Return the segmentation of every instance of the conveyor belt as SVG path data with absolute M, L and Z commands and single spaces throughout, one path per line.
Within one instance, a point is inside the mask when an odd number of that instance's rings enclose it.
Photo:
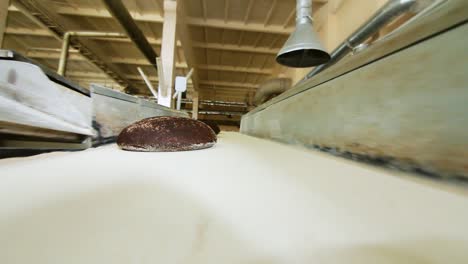
M 27 158 L 0 160 L 0 263 L 77 263 L 361 263 L 457 263 L 464 264 L 468 262 L 468 196 L 466 191 L 434 182 L 341 159 L 319 152 L 296 148 L 235 133 L 222 132 L 216 146 L 207 150 L 169 153 L 141 153 L 120 151 L 115 144 L 73 153 L 51 153 Z

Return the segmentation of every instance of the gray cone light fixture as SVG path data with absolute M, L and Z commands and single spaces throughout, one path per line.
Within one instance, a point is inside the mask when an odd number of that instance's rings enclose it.
M 312 0 L 297 0 L 296 19 L 296 29 L 290 36 L 278 54 L 276 60 L 278 63 L 288 67 L 302 68 L 315 66 L 323 64 L 330 60 L 330 56 L 326 50 L 324 49 L 314 31 L 312 25 Z

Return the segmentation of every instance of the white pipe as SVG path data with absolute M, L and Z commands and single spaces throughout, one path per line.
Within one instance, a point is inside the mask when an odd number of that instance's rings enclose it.
M 192 67 L 186 76 L 186 78 L 188 81 L 191 77 L 193 73 L 194 69 Z
M 138 72 L 139 72 L 143 79 L 145 83 L 156 99 L 158 98 L 157 92 L 154 89 L 154 88 L 151 83 L 149 79 L 144 72 L 140 67 L 137 67 Z
M 177 110 L 180 110 L 181 108 L 182 93 L 179 92 L 177 98 Z
M 181 106 L 182 98 L 182 92 L 178 91 L 176 91 L 172 98 L 175 99 L 177 97 L 176 109 L 179 110 L 180 110 Z
M 161 95 L 161 96 L 165 97 L 167 94 L 165 87 L 164 73 L 162 65 L 161 58 L 159 57 L 157 57 L 156 60 L 158 74 L 159 80 L 159 87 Z

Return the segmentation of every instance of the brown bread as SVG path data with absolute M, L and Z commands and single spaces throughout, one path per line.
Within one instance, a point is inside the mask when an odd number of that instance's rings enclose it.
M 123 150 L 140 151 L 181 151 L 202 149 L 211 147 L 216 143 L 217 137 L 213 130 L 203 122 L 188 118 L 182 117 L 155 117 L 147 118 L 132 124 L 124 129 L 119 135 L 117 141 L 118 146 Z

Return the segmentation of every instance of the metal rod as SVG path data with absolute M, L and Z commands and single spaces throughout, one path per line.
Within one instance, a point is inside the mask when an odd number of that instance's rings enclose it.
M 93 38 L 94 37 L 117 38 L 124 38 L 128 37 L 125 34 L 112 32 L 103 32 L 83 31 L 69 31 L 64 34 L 63 39 L 60 58 L 57 73 L 62 76 L 66 75 L 65 74 L 68 61 L 69 50 L 71 38 L 74 36 L 79 37 L 89 37 Z
M 143 54 L 151 65 L 156 68 L 155 59 L 157 55 L 143 33 L 135 22 L 125 6 L 121 0 L 103 0 L 108 10 L 124 29 L 129 37 L 137 47 Z
M 58 68 L 57 73 L 62 76 L 66 75 L 65 74 L 67 64 L 68 60 L 68 56 L 70 43 L 71 36 L 70 32 L 66 32 L 64 35 L 63 39 L 61 53 Z
M 145 83 L 155 98 L 157 99 L 157 93 L 154 89 L 154 88 L 151 83 L 149 79 L 144 72 L 140 67 L 137 67 L 138 72 L 139 72 L 143 79 Z
M 157 69 L 159 81 L 159 94 L 164 97 L 168 96 L 167 95 L 166 87 L 165 84 L 164 71 L 162 66 L 162 62 L 160 57 L 157 57 L 156 59 Z
M 306 76 L 302 81 L 309 79 L 337 62 L 353 50 L 353 48 L 357 46 L 379 31 L 379 30 L 392 21 L 398 16 L 411 10 L 416 3 L 426 6 L 428 5 L 427 0 L 390 0 L 381 8 L 349 37 L 332 52 L 330 61 L 326 64 L 321 65 L 315 68 L 310 72 Z
M 297 0 L 296 7 L 296 24 L 311 23 L 312 21 L 312 0 Z
M 187 81 L 190 79 L 193 73 L 194 69 L 192 67 L 188 73 L 187 73 L 186 77 Z
M 180 92 L 178 92 L 177 95 L 177 102 L 176 106 L 177 108 L 175 109 L 179 110 L 181 109 L 182 93 Z

